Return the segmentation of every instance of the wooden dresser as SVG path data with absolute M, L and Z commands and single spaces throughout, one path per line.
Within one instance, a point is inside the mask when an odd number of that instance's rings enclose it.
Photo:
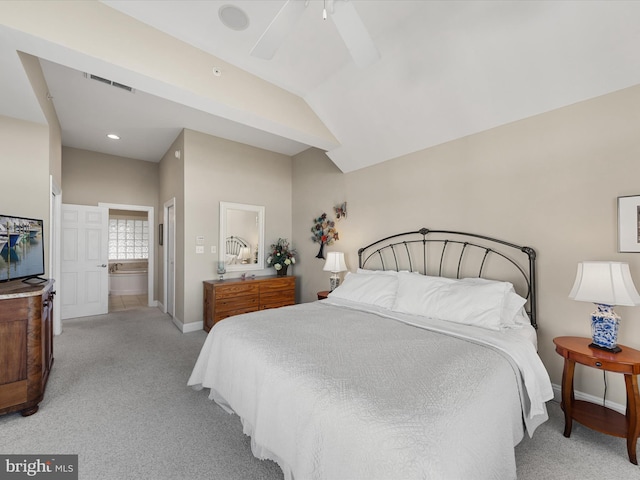
M 0 415 L 12 412 L 20 411 L 24 417 L 38 412 L 38 404 L 43 398 L 50 371 L 53 363 L 53 300 L 55 293 L 53 289 L 53 280 L 37 285 L 28 285 L 19 281 L 14 281 L 0 284 Z
M 208 332 L 216 322 L 230 316 L 254 311 L 291 305 L 295 304 L 295 292 L 296 276 L 266 276 L 243 280 L 241 279 L 213 280 L 203 282 L 204 287 L 203 298 L 203 329 Z

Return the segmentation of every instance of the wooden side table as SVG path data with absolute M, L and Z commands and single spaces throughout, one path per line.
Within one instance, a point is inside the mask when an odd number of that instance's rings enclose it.
M 558 337 L 553 340 L 556 347 L 556 352 L 565 358 L 562 382 L 562 407 L 565 418 L 564 437 L 570 437 L 573 420 L 602 433 L 627 439 L 627 449 L 630 462 L 637 465 L 636 447 L 638 438 L 640 434 L 640 398 L 637 376 L 640 372 L 640 351 L 621 345 L 622 351 L 616 354 L 587 347 L 593 341 L 589 338 L 573 337 Z M 627 400 L 626 416 L 609 408 L 585 401 L 575 400 L 573 381 L 576 363 L 602 370 L 624 374 Z
M 322 300 L 327 298 L 330 292 L 331 291 L 319 291 L 317 294 L 317 296 L 318 300 Z

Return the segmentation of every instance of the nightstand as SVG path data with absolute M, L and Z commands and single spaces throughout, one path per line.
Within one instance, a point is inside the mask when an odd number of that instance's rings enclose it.
M 331 291 L 319 291 L 317 294 L 317 296 L 318 300 L 322 300 L 327 298 L 330 292 Z
M 556 352 L 565 358 L 562 382 L 562 407 L 565 418 L 565 425 L 564 436 L 568 438 L 571 433 L 573 420 L 599 432 L 627 439 L 627 448 L 629 460 L 637 466 L 636 446 L 640 430 L 640 398 L 637 376 L 640 372 L 640 351 L 621 345 L 622 351 L 616 354 L 587 347 L 593 341 L 589 338 L 573 337 L 558 337 L 553 340 L 556 347 Z M 626 416 L 609 408 L 585 401 L 575 400 L 573 384 L 575 363 L 602 370 L 623 374 L 625 380 L 627 401 Z

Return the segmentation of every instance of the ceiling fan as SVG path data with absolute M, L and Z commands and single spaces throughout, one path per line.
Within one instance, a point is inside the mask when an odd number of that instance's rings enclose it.
M 324 0 L 323 17 L 326 21 L 328 11 L 343 41 L 347 47 L 356 65 L 363 68 L 373 63 L 381 57 L 371 37 L 351 1 L 347 0 Z M 283 43 L 287 35 L 293 28 L 309 4 L 311 0 L 287 0 L 263 33 L 251 51 L 252 56 L 269 60 L 272 59 L 278 49 Z

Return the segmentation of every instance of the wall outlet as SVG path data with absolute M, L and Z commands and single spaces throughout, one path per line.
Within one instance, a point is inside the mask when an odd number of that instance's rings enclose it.
M 199 245 L 197 246 L 196 247 L 196 254 L 203 254 L 204 252 L 204 246 Z

